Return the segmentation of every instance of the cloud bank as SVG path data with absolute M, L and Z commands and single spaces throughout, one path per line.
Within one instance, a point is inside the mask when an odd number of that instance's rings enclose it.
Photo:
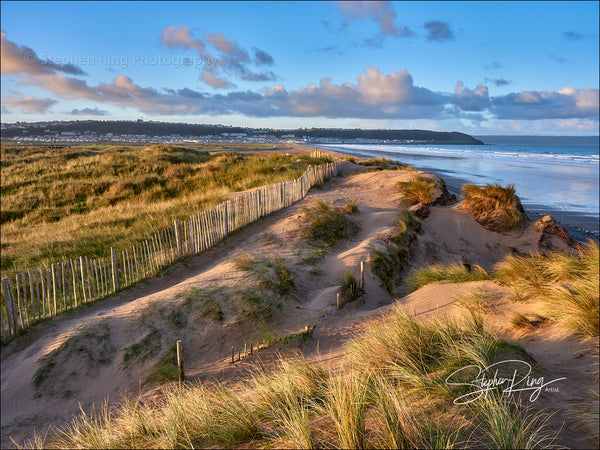
M 473 121 L 497 119 L 507 120 L 586 119 L 598 121 L 599 90 L 595 88 L 576 89 L 570 86 L 557 90 L 515 92 L 499 96 L 490 96 L 487 86 L 466 87 L 462 81 L 457 82 L 452 92 L 436 92 L 416 84 L 411 74 L 405 69 L 383 73 L 378 67 L 368 67 L 351 82 L 336 84 L 327 76 L 318 82 L 293 90 L 286 89 L 284 85 L 277 85 L 257 91 L 241 90 L 225 93 L 209 93 L 185 87 L 178 89 L 160 89 L 140 86 L 127 76 L 117 76 L 110 83 L 101 82 L 94 86 L 75 76 L 83 73 L 79 67 L 49 66 L 32 67 L 19 60 L 29 49 L 8 40 L 3 32 L 2 37 L 2 74 L 17 78 L 20 85 L 36 86 L 52 93 L 54 98 L 40 98 L 16 96 L 2 99 L 5 106 L 18 108 L 28 113 L 44 113 L 59 100 L 85 99 L 93 102 L 125 108 L 133 108 L 148 115 L 227 115 L 236 114 L 254 117 L 312 117 L 374 119 L 421 119 L 442 120 L 463 118 Z M 269 65 L 272 58 L 256 49 L 249 53 L 221 34 L 210 34 L 205 42 L 217 49 L 230 67 L 237 63 L 244 67 L 256 59 L 263 65 Z M 186 27 L 165 29 L 162 40 L 170 46 L 206 51 L 205 43 L 194 39 Z M 201 75 L 205 83 L 218 88 L 232 87 L 228 79 L 205 70 Z M 104 114 L 103 110 L 86 108 L 82 110 L 73 110 L 72 114 Z M 238 73 L 253 79 L 264 78 L 260 75 L 237 68 Z M 502 85 L 507 80 L 496 79 L 496 84 Z

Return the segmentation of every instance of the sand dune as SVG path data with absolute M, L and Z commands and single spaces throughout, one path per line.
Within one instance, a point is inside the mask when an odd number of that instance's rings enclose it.
M 269 367 L 280 354 L 292 354 L 298 350 L 294 346 L 276 345 L 232 366 L 230 362 L 230 349 L 262 339 L 255 323 L 237 323 L 234 305 L 223 302 L 224 322 L 218 323 L 187 316 L 185 326 L 173 330 L 159 310 L 174 311 L 182 304 L 181 294 L 192 288 L 205 289 L 219 287 L 233 291 L 248 284 L 248 274 L 236 267 L 232 261 L 242 249 L 258 257 L 278 256 L 285 259 L 291 267 L 297 289 L 296 295 L 286 299 L 283 308 L 275 313 L 269 324 L 281 335 L 297 332 L 307 325 L 316 325 L 315 332 L 301 350 L 309 359 L 318 360 L 333 369 L 340 363 L 345 341 L 360 332 L 366 321 L 382 314 L 394 300 L 370 270 L 370 247 L 392 234 L 400 212 L 398 182 L 409 180 L 420 172 L 398 171 L 368 172 L 362 167 L 345 162 L 344 174 L 357 174 L 331 180 L 320 190 L 313 189 L 305 199 L 248 227 L 207 252 L 177 264 L 161 275 L 99 303 L 38 325 L 31 333 L 10 343 L 2 353 L 2 449 L 11 446 L 10 436 L 19 441 L 31 437 L 33 430 L 43 433 L 49 425 L 64 425 L 78 412 L 79 404 L 87 411 L 105 401 L 116 402 L 123 391 L 145 393 L 145 399 L 159 398 L 161 390 L 146 380 L 151 361 L 125 367 L 122 356 L 126 347 L 143 338 L 152 325 L 162 331 L 162 346 L 183 339 L 187 376 L 191 379 L 232 383 L 257 364 Z M 457 261 L 480 265 L 488 270 L 507 254 L 536 252 L 542 234 L 532 223 L 523 231 L 500 234 L 485 230 L 467 213 L 454 206 L 432 207 L 412 250 L 412 267 Z M 533 333 L 522 343 L 550 376 L 566 373 L 573 381 L 561 396 L 550 397 L 541 404 L 559 412 L 553 422 L 556 427 L 561 426 L 561 416 L 576 407 L 593 382 L 593 376 L 575 358 L 586 351 L 584 345 L 565 330 L 548 326 Z M 318 265 L 318 270 L 299 263 L 296 250 L 304 208 L 316 199 L 343 206 L 348 200 L 357 201 L 359 212 L 351 216 L 360 231 L 353 237 L 336 245 Z M 511 338 L 521 338 L 507 325 L 511 313 L 531 306 L 509 304 L 507 290 L 490 281 L 459 284 L 433 283 L 399 300 L 409 313 L 424 317 L 447 314 L 477 289 L 492 293 L 491 319 Z M 41 365 L 41 360 L 81 327 L 95 321 L 103 321 L 110 327 L 111 363 L 91 369 L 78 355 L 66 358 L 50 370 L 51 376 L 36 390 L 31 378 Z M 358 276 L 360 261 L 366 261 L 365 296 L 336 310 L 336 294 L 344 272 L 349 271 Z M 577 427 L 585 431 L 585 426 L 570 421 L 564 432 L 566 443 L 574 446 L 590 444 Z M 565 246 L 558 238 L 553 244 L 559 249 Z

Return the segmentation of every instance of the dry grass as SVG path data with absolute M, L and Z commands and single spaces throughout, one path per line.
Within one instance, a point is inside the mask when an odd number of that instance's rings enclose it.
M 587 336 L 598 337 L 600 325 L 599 320 L 600 313 L 599 304 L 599 258 L 598 243 L 589 240 L 585 245 L 580 245 L 574 255 L 556 252 L 545 255 L 540 254 L 527 257 L 518 257 L 508 256 L 495 267 L 494 278 L 514 289 L 516 298 L 526 301 L 532 299 L 539 299 L 548 305 L 547 316 L 562 323 L 577 333 Z
M 437 263 L 436 264 L 418 269 L 412 271 L 407 278 L 406 283 L 411 290 L 415 290 L 427 284 L 437 281 L 445 281 L 455 283 L 484 280 L 490 279 L 490 277 L 484 269 L 478 265 L 474 265 L 470 269 L 459 263 L 453 263 L 447 266 Z
M 409 182 L 398 183 L 398 186 L 402 192 L 401 204 L 404 206 L 410 206 L 418 204 L 430 205 L 434 200 L 434 195 L 437 185 L 432 181 L 421 177 L 417 177 Z
M 526 221 L 527 217 L 519 199 L 516 195 L 514 185 L 510 185 L 503 187 L 497 184 L 488 184 L 482 187 L 472 184 L 467 184 L 462 187 L 463 198 L 462 207 L 474 215 L 476 221 L 487 229 L 494 231 L 502 232 L 519 229 Z
M 185 147 L 165 146 L 130 147 L 118 146 L 50 150 L 38 147 L 24 148 L 3 144 L 1 148 L 2 254 L 2 277 L 44 263 L 85 255 L 92 257 L 105 256 L 112 245 L 120 250 L 142 240 L 153 232 L 172 226 L 173 220 L 187 218 L 191 214 L 219 203 L 227 194 L 298 177 L 303 173 L 309 163 L 318 164 L 326 160 L 303 155 L 297 156 L 242 154 L 227 152 L 207 152 Z
M 525 409 L 517 402 L 508 402 L 490 392 L 488 398 L 459 409 L 451 401 L 466 388 L 447 386 L 445 377 L 457 368 L 472 364 L 483 366 L 511 356 L 526 357 L 522 349 L 503 341 L 474 314 L 459 322 L 440 319 L 432 322 L 419 322 L 397 308 L 380 321 L 372 323 L 364 334 L 353 339 L 348 348 L 347 361 L 335 375 L 301 358 L 294 361 L 280 360 L 276 368 L 270 371 L 258 370 L 234 386 L 187 384 L 181 390 L 174 384 L 167 386 L 163 400 L 151 406 L 130 398 L 111 408 L 105 404 L 99 414 L 81 414 L 66 428 L 56 429 L 46 437 L 35 436 L 24 448 L 202 448 L 242 446 L 246 448 L 282 447 L 303 448 L 426 448 L 483 447 L 518 448 L 552 447 L 555 437 L 548 433 L 546 416 Z
M 304 209 L 305 215 L 305 223 L 303 230 L 306 240 L 312 245 L 316 245 L 322 247 L 330 247 L 334 245 L 338 242 L 351 236 L 357 232 L 357 228 L 355 224 L 347 218 L 347 212 L 346 208 L 339 208 L 331 206 L 319 199 L 314 202 L 311 206 Z

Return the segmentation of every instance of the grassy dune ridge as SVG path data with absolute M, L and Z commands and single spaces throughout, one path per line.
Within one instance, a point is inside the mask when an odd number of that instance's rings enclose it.
M 106 406 L 97 414 L 82 414 L 74 419 L 71 425 L 45 437 L 37 436 L 26 444 L 24 448 L 207 448 L 221 446 L 315 448 L 439 448 L 497 446 L 504 448 L 535 448 L 552 446 L 556 437 L 548 431 L 545 414 L 528 410 L 516 399 L 507 399 L 490 391 L 487 399 L 457 406 L 452 401 L 466 389 L 448 385 L 445 380 L 455 369 L 471 364 L 486 365 L 512 356 L 522 358 L 527 356 L 522 348 L 503 340 L 475 313 L 467 313 L 462 320 L 438 320 L 423 322 L 396 308 L 349 343 L 345 363 L 339 373 L 330 372 L 301 358 L 294 360 L 280 360 L 276 369 L 268 371 L 259 370 L 234 386 L 190 384 L 179 390 L 175 384 L 167 386 L 163 400 L 153 407 L 133 397 L 116 406 Z
M 171 225 L 174 219 L 187 218 L 191 214 L 219 203 L 229 193 L 296 178 L 302 174 L 309 163 L 318 164 L 329 160 L 325 158 L 313 158 L 307 155 L 266 155 L 200 151 L 194 148 L 157 145 L 143 147 L 123 146 L 105 146 L 52 150 L 40 147 L 23 147 L 3 143 L 1 148 L 2 254 L 2 277 L 39 264 L 82 255 L 103 257 L 112 245 L 120 251 L 156 231 Z
M 576 333 L 592 337 L 598 337 L 600 329 L 599 289 L 599 248 L 597 242 L 591 240 L 578 246 L 574 254 L 555 252 L 517 257 L 508 255 L 494 267 L 493 273 L 489 276 L 479 265 L 469 270 L 460 264 L 443 265 L 437 264 L 412 271 L 408 276 L 407 283 L 413 290 L 435 281 L 459 282 L 492 279 L 513 289 L 512 299 L 517 302 L 539 300 L 545 303 L 547 309 L 543 313 L 572 329 Z

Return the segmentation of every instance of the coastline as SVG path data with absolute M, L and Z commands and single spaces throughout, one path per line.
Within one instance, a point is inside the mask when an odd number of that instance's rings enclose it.
M 545 215 L 550 215 L 555 219 L 557 223 L 565 228 L 571 237 L 578 241 L 584 241 L 592 239 L 598 242 L 600 238 L 600 218 L 588 215 L 575 211 L 567 211 L 551 208 L 545 205 L 537 204 L 523 204 L 525 210 L 531 219 L 535 220 Z M 473 181 L 460 176 L 458 173 L 440 170 L 434 167 L 424 166 L 415 166 L 419 169 L 432 173 L 441 178 L 445 181 L 448 191 L 460 197 L 461 193 L 461 187 L 465 184 L 472 183 Z M 309 146 L 300 144 L 300 146 L 330 153 L 340 157 L 348 153 L 343 153 L 313 145 Z M 357 155 L 357 158 L 364 158 Z

